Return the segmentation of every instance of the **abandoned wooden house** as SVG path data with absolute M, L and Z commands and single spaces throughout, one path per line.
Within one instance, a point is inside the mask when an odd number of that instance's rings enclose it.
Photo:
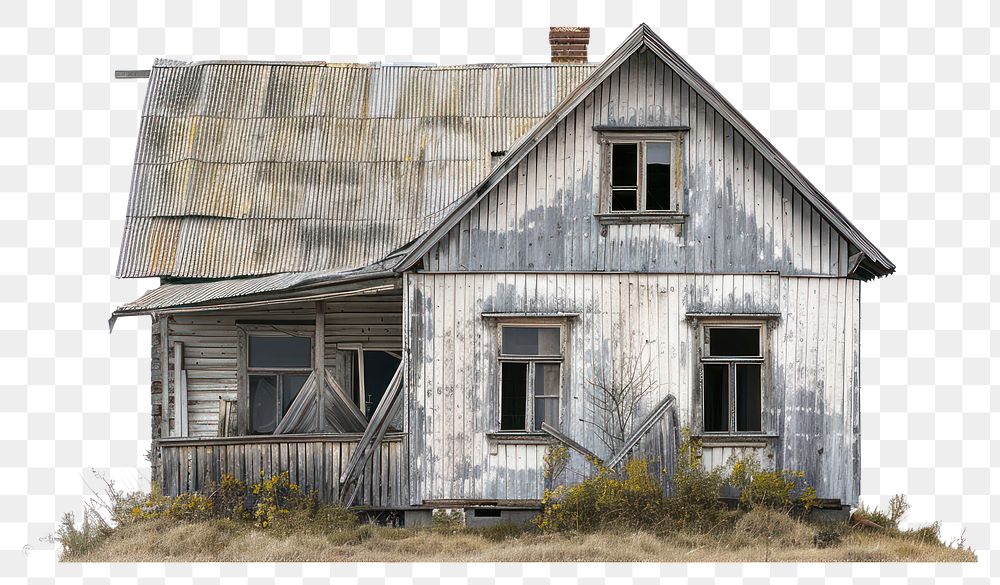
M 646 456 L 669 471 L 683 426 L 702 441 L 702 465 L 722 466 L 732 453 L 754 453 L 768 467 L 804 471 L 821 496 L 854 505 L 859 496 L 860 282 L 892 273 L 895 266 L 724 98 L 644 24 L 601 63 L 587 63 L 588 29 L 552 29 L 553 63 L 434 66 L 291 62 L 156 62 L 149 75 L 117 276 L 161 278 L 161 285 L 112 315 L 152 315 L 153 476 L 167 494 L 199 489 L 228 472 L 247 480 L 281 471 L 327 500 L 403 513 L 464 506 L 485 520 L 536 509 L 545 487 L 543 458 L 551 445 L 570 445 L 575 462 L 588 452 L 615 466 L 629 456 Z

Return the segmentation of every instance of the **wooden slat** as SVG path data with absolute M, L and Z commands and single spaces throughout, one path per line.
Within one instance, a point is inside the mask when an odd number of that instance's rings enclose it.
M 342 438 L 326 435 L 312 437 L 294 436 L 283 442 L 268 436 L 264 441 L 252 442 L 265 437 L 245 437 L 210 440 L 206 439 L 173 442 L 162 445 L 164 470 L 162 489 L 166 495 L 202 490 L 221 480 L 222 475 L 228 473 L 247 483 L 258 482 L 262 468 L 267 476 L 288 471 L 290 480 L 307 491 L 315 492 L 321 502 L 334 502 L 338 500 L 338 482 L 342 467 L 356 450 L 360 435 L 352 435 Z M 405 478 L 401 476 L 410 468 L 402 459 L 402 436 L 395 434 L 368 455 L 364 468 L 363 489 L 359 491 L 356 505 L 398 507 L 408 504 L 403 498 Z

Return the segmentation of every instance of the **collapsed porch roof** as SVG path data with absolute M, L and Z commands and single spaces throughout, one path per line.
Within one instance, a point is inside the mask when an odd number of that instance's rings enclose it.
M 162 312 L 179 313 L 267 305 L 278 303 L 318 300 L 342 296 L 377 293 L 402 288 L 401 277 L 381 264 L 377 264 L 353 271 L 323 271 L 282 273 L 259 277 L 192 283 L 167 283 L 147 292 L 135 300 L 118 307 L 109 318 L 109 329 L 113 329 L 117 317 L 153 314 Z

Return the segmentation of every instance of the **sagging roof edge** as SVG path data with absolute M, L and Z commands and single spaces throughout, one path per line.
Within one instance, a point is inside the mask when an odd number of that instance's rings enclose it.
M 643 46 L 654 52 L 715 109 L 727 117 L 732 125 L 777 169 L 782 173 L 842 236 L 864 253 L 866 270 L 858 273 L 863 280 L 892 274 L 897 267 L 727 100 L 646 24 L 642 23 L 598 66 L 587 80 L 574 90 L 527 134 L 508 150 L 507 154 L 477 187 L 458 200 L 452 211 L 422 237 L 394 268 L 400 272 L 412 268 L 429 249 L 443 238 L 499 181 L 516 167 L 543 138 L 570 112 L 575 108 L 608 76 Z
M 130 305 L 124 305 L 113 312 L 108 321 L 109 332 L 113 331 L 113 327 L 119 317 L 197 312 L 251 307 L 334 298 L 344 296 L 382 292 L 402 288 L 401 274 L 392 270 L 381 271 L 348 277 L 332 281 L 320 279 L 316 282 L 301 283 L 291 287 L 237 296 L 214 298 L 197 302 L 123 309 Z M 205 283 L 185 285 L 162 285 L 179 287 L 186 286 L 195 287 Z M 159 290 L 162 286 L 146 293 Z

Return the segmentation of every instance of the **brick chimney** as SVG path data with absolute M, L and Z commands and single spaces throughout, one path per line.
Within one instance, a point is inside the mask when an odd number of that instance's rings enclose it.
M 586 63 L 588 59 L 587 49 L 590 37 L 590 27 L 550 27 L 549 38 L 551 50 L 551 63 Z

